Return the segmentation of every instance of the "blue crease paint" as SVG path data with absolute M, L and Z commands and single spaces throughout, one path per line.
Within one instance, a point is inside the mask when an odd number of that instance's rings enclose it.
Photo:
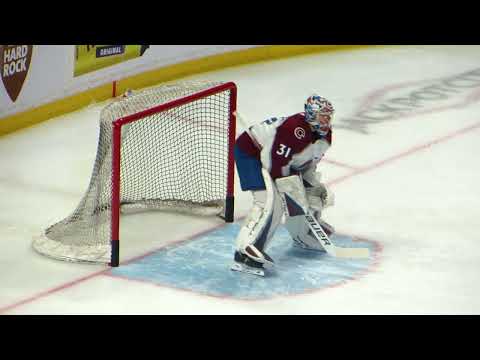
M 373 264 L 374 243 L 366 241 L 355 241 L 350 237 L 338 234 L 331 237 L 336 245 L 347 247 L 369 247 L 371 255 L 366 259 L 352 259 L 334 258 L 325 253 L 306 250 L 295 247 L 286 229 L 281 225 L 276 232 L 267 253 L 274 259 L 276 265 L 272 270 L 267 269 L 265 278 L 229 270 L 233 260 L 235 239 L 240 229 L 239 224 L 233 223 L 178 245 L 168 246 L 140 259 L 111 270 L 111 274 L 191 291 L 207 295 L 255 300 L 266 299 L 282 295 L 294 295 L 333 286 L 356 277 Z

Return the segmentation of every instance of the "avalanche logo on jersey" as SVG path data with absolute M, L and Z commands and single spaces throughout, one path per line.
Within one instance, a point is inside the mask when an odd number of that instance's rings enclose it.
M 294 134 L 297 139 L 301 139 L 305 138 L 306 134 L 305 131 L 306 130 L 301 127 L 296 127 L 294 131 Z

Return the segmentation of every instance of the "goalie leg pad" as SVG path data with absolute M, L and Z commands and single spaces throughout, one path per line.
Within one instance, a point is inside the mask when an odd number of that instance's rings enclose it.
M 324 247 L 315 236 L 306 221 L 305 214 L 308 208 L 319 224 L 328 236 L 335 231 L 332 226 L 320 219 L 321 213 L 323 206 L 321 195 L 327 192 L 326 188 L 321 186 L 305 189 L 300 176 L 291 176 L 276 180 L 279 191 L 283 193 L 286 214 L 285 225 L 295 244 L 303 248 L 321 251 L 325 251 Z M 318 200 L 318 209 L 315 205 L 313 208 L 309 202 L 312 199 Z
M 284 202 L 285 211 L 288 216 L 294 216 L 301 215 L 305 213 L 304 209 L 308 209 L 309 205 L 305 189 L 299 176 L 295 175 L 277 179 L 276 182 L 278 191 L 282 194 Z
M 304 249 L 320 251 L 324 251 L 324 250 L 320 243 L 316 239 L 311 232 L 309 227 L 306 223 L 304 216 L 300 215 L 301 216 L 287 217 L 284 225 L 292 238 L 294 245 L 300 247 Z
M 283 211 L 280 195 L 275 187 L 268 173 L 262 168 L 262 173 L 266 186 L 266 190 L 262 191 L 252 191 L 254 204 L 241 229 L 237 237 L 236 243 L 237 251 L 249 257 L 253 260 L 262 263 L 272 264 L 274 262 L 265 252 L 276 230 L 282 219 Z
M 306 221 L 304 216 L 296 216 L 294 217 L 287 217 L 285 221 L 285 226 L 291 237 L 295 245 L 305 249 L 312 250 L 320 251 L 324 252 L 326 250 L 324 248 L 312 232 Z M 335 232 L 335 229 L 329 224 L 316 216 L 317 221 L 324 231 L 329 237 Z
M 318 217 L 316 216 L 317 221 L 327 235 L 330 236 L 335 233 L 335 230 L 333 226 L 323 220 L 318 216 Z

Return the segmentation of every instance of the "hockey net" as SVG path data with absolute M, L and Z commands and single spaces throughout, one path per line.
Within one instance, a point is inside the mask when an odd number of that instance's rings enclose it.
M 229 222 L 233 221 L 233 145 L 235 138 L 236 88 L 234 83 L 206 82 L 186 82 L 162 86 L 137 93 L 110 104 L 101 111 L 100 130 L 96 159 L 88 189 L 77 207 L 71 215 L 49 227 L 33 241 L 34 249 L 44 255 L 66 261 L 101 263 L 119 266 L 119 231 L 120 213 L 128 213 L 153 210 L 161 210 L 208 216 L 217 215 Z

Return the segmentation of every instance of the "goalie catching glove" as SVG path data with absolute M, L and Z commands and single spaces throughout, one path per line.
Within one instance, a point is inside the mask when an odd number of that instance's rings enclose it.
M 312 210 L 321 212 L 325 208 L 334 205 L 334 195 L 324 184 L 320 183 L 318 186 L 305 188 L 305 190 L 309 206 Z
M 319 211 L 321 212 L 324 208 L 334 205 L 334 194 L 327 188 L 325 184 L 321 182 L 321 173 L 315 171 L 315 167 L 311 166 L 306 170 L 302 174 L 300 179 L 303 184 L 307 198 L 309 206 L 312 210 Z

